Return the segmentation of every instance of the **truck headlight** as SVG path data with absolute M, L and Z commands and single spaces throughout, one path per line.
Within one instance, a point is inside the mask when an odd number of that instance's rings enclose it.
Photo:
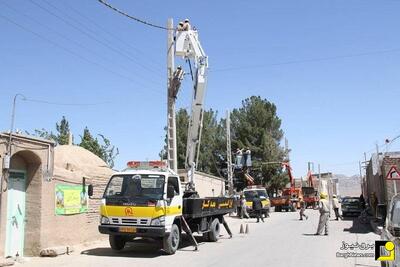
M 101 217 L 100 223 L 103 224 L 110 224 L 110 221 L 108 217 L 102 216 Z
M 165 216 L 163 216 L 159 217 L 154 219 L 153 218 L 151 222 L 151 226 L 164 226 L 165 224 Z

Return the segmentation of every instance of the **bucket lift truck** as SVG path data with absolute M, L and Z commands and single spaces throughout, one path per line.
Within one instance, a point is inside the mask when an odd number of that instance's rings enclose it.
M 208 240 L 214 242 L 219 239 L 220 224 L 223 224 L 229 235 L 233 236 L 224 218 L 225 215 L 236 210 L 234 198 L 224 197 L 210 197 L 200 198 L 195 190 L 194 174 L 199 151 L 203 116 L 203 101 L 206 84 L 208 61 L 198 39 L 198 32 L 194 30 L 176 32 L 175 45 L 169 46 L 169 59 L 173 58 L 173 53 L 186 59 L 194 61 L 195 70 L 193 79 L 194 85 L 191 113 L 189 124 L 186 157 L 189 182 L 184 191 L 176 169 L 176 150 L 175 103 L 183 73 L 180 67 L 173 71 L 172 64 L 168 65 L 169 76 L 168 87 L 168 162 L 158 161 L 143 162 L 135 161 L 129 161 L 125 170 L 114 174 L 110 179 L 104 193 L 100 210 L 101 218 L 99 228 L 100 233 L 109 235 L 110 247 L 115 250 L 122 250 L 126 243 L 138 238 L 152 238 L 161 242 L 163 250 L 168 254 L 174 254 L 179 246 L 182 231 L 188 233 L 197 250 L 197 242 L 193 236 L 193 232 L 201 234 Z M 169 40 L 173 40 L 173 32 L 169 29 Z M 172 19 L 167 28 L 172 29 Z

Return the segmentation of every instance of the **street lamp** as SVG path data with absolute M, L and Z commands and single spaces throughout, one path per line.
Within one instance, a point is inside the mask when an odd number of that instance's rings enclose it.
M 26 100 L 26 97 L 24 95 L 17 93 L 14 97 L 12 110 L 11 123 L 9 138 L 8 147 L 7 152 L 8 150 L 8 157 L 11 157 L 11 148 L 12 134 L 14 130 L 15 116 L 16 101 L 18 96 L 21 96 L 22 100 Z

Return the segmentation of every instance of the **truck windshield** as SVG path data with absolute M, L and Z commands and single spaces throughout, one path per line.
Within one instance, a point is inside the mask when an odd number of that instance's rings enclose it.
M 392 223 L 395 225 L 400 225 L 400 201 L 396 201 L 392 207 Z
M 252 190 L 250 191 L 245 191 L 244 193 L 245 199 L 248 201 L 252 201 L 257 195 L 260 198 L 268 198 L 267 192 L 264 190 Z
M 163 198 L 165 178 L 163 175 L 134 175 L 117 175 L 112 177 L 109 182 L 105 191 L 104 196 L 106 198 L 125 198 L 131 200 L 159 200 Z

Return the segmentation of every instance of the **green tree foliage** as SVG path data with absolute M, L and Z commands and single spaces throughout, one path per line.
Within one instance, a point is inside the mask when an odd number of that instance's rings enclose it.
M 176 113 L 176 121 L 177 149 L 178 169 L 184 169 L 185 167 L 186 151 L 187 143 L 187 139 L 189 120 L 189 115 L 187 111 L 188 110 L 181 108 L 183 109 L 179 109 Z
M 70 132 L 69 123 L 65 117 L 64 115 L 59 123 L 56 123 L 56 132 L 57 130 L 56 138 L 56 142 L 60 145 L 64 145 L 68 144 L 69 134 Z
M 256 184 L 262 184 L 268 187 L 270 191 L 275 191 L 285 186 L 288 182 L 288 177 L 286 173 L 282 171 L 282 167 L 279 163 L 285 160 L 285 152 L 280 144 L 283 136 L 283 132 L 281 128 L 281 120 L 277 115 L 277 110 L 275 105 L 267 100 L 257 96 L 253 96 L 242 101 L 241 107 L 234 109 L 231 114 L 231 140 L 233 153 L 238 148 L 249 148 L 252 152 L 253 166 L 251 174 L 255 179 Z M 197 165 L 197 170 L 219 176 L 226 176 L 226 123 L 225 119 L 218 120 L 218 113 L 211 109 L 204 112 L 203 127 L 200 149 L 199 159 Z M 189 116 L 188 112 L 184 109 L 180 109 L 176 114 L 177 132 L 178 168 L 185 168 L 185 163 L 186 147 Z M 244 182 L 237 187 L 245 187 Z M 275 164 L 269 164 L 272 162 L 279 162 Z
M 112 168 L 114 165 L 114 161 L 119 152 L 118 148 L 115 148 L 115 146 L 112 146 L 110 142 L 107 138 L 100 134 L 98 135 L 102 138 L 100 143 L 98 139 L 92 135 L 87 127 L 85 127 L 83 134 L 81 137 L 81 141 L 79 145 L 80 146 L 90 151 L 102 159 Z
M 102 149 L 102 157 L 101 157 L 112 169 L 114 166 L 114 162 L 119 153 L 119 149 L 112 145 L 111 144 L 110 140 L 103 135 L 101 134 L 99 134 L 102 140 L 101 151 Z
M 218 113 L 211 109 L 203 113 L 203 129 L 201 139 L 199 159 L 197 165 L 197 170 L 200 171 L 215 175 L 221 175 L 219 164 L 221 151 L 221 139 L 224 140 L 224 134 L 217 119 L 217 114 Z M 185 168 L 187 137 L 189 121 L 189 114 L 186 109 L 179 109 L 176 113 L 177 139 L 177 148 L 178 168 L 183 169 Z M 166 150 L 165 146 L 164 150 Z
M 281 120 L 276 113 L 276 106 L 267 100 L 257 96 L 253 96 L 244 100 L 241 107 L 233 110 L 231 116 L 231 128 L 232 148 L 249 148 L 252 152 L 253 166 L 253 170 L 252 174 L 258 184 L 265 184 L 272 190 L 283 187 L 287 182 L 287 177 L 282 174 L 282 169 L 280 164 L 268 164 L 271 162 L 280 162 L 284 160 L 285 153 L 280 144 L 283 134 L 281 127 Z
M 56 140 L 57 140 L 57 136 L 52 132 L 47 131 L 47 130 L 43 128 L 41 129 L 35 129 L 33 134 L 27 131 L 25 131 L 26 134 L 39 137 L 44 139 L 51 140 L 57 143 Z
M 87 127 L 86 127 L 81 138 L 80 146 L 90 151 L 98 156 L 102 159 L 107 163 L 110 168 L 114 167 L 114 162 L 119 153 L 119 149 L 111 144 L 110 140 L 103 135 L 99 133 L 100 140 L 92 135 Z M 27 134 L 35 136 L 54 141 L 58 145 L 63 145 L 68 144 L 70 129 L 68 120 L 63 116 L 60 122 L 56 124 L 56 132 L 55 134 L 51 131 L 44 129 L 35 129 L 33 134 L 26 131 Z

